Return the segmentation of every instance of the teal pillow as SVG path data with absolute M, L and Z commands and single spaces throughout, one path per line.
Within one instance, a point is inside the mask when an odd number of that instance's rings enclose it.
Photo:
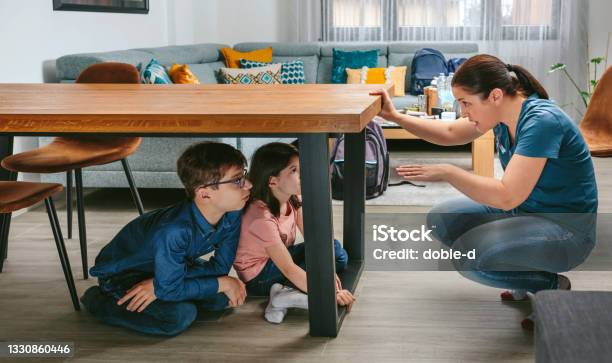
M 333 48 L 333 61 L 331 82 L 335 84 L 344 84 L 347 80 L 346 68 L 355 69 L 360 69 L 364 67 L 375 68 L 378 66 L 379 50 L 375 49 L 376 50 L 356 51 L 343 51 Z
M 152 59 L 149 63 L 144 69 L 141 74 L 141 82 L 145 84 L 171 84 L 173 83 L 170 78 L 165 67 L 161 64 L 155 59 Z
M 304 63 L 300 60 L 293 61 L 280 63 L 282 64 L 281 73 L 281 80 L 282 84 L 304 84 L 305 80 Z M 265 66 L 273 63 L 258 62 L 245 59 L 240 59 L 240 67 L 247 69 Z

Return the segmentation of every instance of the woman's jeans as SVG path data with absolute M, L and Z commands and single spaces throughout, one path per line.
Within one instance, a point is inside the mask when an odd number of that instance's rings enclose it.
M 272 285 L 279 283 L 290 286 L 295 287 L 289 280 L 285 278 L 281 272 L 271 259 L 269 259 L 262 271 L 254 278 L 246 283 L 246 287 L 248 295 L 253 296 L 269 296 Z M 348 263 L 348 254 L 342 247 L 338 240 L 334 240 L 335 267 L 337 273 L 345 270 Z M 306 270 L 305 255 L 305 249 L 306 243 L 302 243 L 288 247 L 290 253 L 295 264 Z
M 546 218 L 545 214 L 531 215 L 514 211 L 505 211 L 479 204 L 466 197 L 462 197 L 438 204 L 428 213 L 427 222 L 435 237 L 445 245 L 463 253 L 474 250 L 477 257 L 473 260 L 463 259 L 459 262 L 453 261 L 456 269 L 467 278 L 492 287 L 528 291 L 534 293 L 541 290 L 558 288 L 558 277 L 557 273 L 570 270 L 582 263 L 590 253 L 595 243 L 594 223 L 591 232 L 578 232 L 557 221 Z M 594 221 L 595 214 L 586 217 Z
M 133 286 L 139 282 L 151 277 L 139 272 L 127 272 L 111 278 L 99 278 L 99 286 L 93 286 L 86 291 L 81 300 L 87 310 L 104 323 L 125 327 L 142 333 L 171 336 L 178 334 L 185 330 L 195 321 L 199 308 L 210 311 L 217 311 L 224 310 L 228 305 L 228 299 L 225 294 L 219 293 L 206 300 L 173 302 L 156 300 L 151 303 L 141 312 L 131 312 L 126 309 L 130 301 L 125 302 L 121 307 L 115 303 Z

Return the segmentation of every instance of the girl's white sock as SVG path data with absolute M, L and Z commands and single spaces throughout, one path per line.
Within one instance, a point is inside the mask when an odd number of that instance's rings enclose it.
M 271 303 L 273 307 L 278 308 L 297 308 L 307 310 L 308 308 L 308 296 L 302 292 L 296 289 L 289 287 L 283 286 L 280 284 L 276 284 L 272 286 L 271 295 Z M 272 291 L 278 292 L 272 295 Z
M 272 302 L 274 298 L 282 289 L 284 285 L 278 284 L 274 284 L 271 289 L 270 294 L 270 298 L 264 314 L 266 320 L 271 323 L 280 324 L 284 319 L 287 313 L 287 308 L 278 308 L 274 306 Z

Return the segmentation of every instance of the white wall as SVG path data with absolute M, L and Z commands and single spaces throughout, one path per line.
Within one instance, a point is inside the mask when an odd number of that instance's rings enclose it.
M 589 7 L 589 42 L 590 52 L 589 59 L 596 57 L 606 57 L 606 45 L 608 37 L 608 33 L 612 31 L 612 0 L 590 0 Z M 609 59 L 608 66 L 612 66 L 612 43 L 611 48 L 608 54 Z
M 150 10 L 149 15 L 63 11 L 53 11 L 52 0 L 30 0 L 12 1 L 2 0 L 0 6 L 0 83 L 35 83 L 55 81 L 55 59 L 60 56 L 72 53 L 103 51 L 152 46 L 168 45 L 168 34 L 166 0 L 150 0 Z M 16 138 L 14 150 L 19 152 L 38 146 L 35 138 Z M 26 180 L 38 180 L 37 176 L 28 175 Z

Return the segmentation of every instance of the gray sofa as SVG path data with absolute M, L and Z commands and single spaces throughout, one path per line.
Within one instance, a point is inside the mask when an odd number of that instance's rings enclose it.
M 478 53 L 477 43 L 453 43 L 419 42 L 379 43 L 241 43 L 234 46 L 235 50 L 244 52 L 272 46 L 273 50 L 273 61 L 280 62 L 301 59 L 305 65 L 306 83 L 331 83 L 332 55 L 333 48 L 345 50 L 357 50 L 378 49 L 380 53 L 379 67 L 406 65 L 408 69 L 406 79 L 406 89 L 410 86 L 410 67 L 414 53 L 419 49 L 426 47 L 433 47 L 443 52 L 448 57 L 469 57 Z M 229 46 L 221 44 L 200 44 L 196 45 L 172 46 L 153 48 L 144 48 L 98 53 L 67 55 L 56 60 L 57 75 L 60 82 L 73 82 L 82 70 L 95 63 L 111 61 L 146 65 L 153 57 L 168 67 L 174 63 L 187 64 L 202 83 L 217 83 L 217 72 L 224 64 L 220 49 Z M 182 186 L 175 172 L 175 162 L 180 154 L 188 145 L 207 138 L 145 138 L 139 150 L 128 159 L 130 163 L 137 186 L 141 188 L 178 188 Z M 85 187 L 127 187 L 124 173 L 119 162 L 106 165 L 84 169 L 83 174 Z M 292 141 L 287 139 L 255 138 L 209 138 L 230 144 L 238 148 L 249 158 L 257 147 L 264 143 L 277 140 Z M 407 92 L 407 96 L 394 98 L 394 103 L 399 109 L 416 102 L 416 98 Z M 64 182 L 64 174 L 43 175 L 43 181 Z M 49 142 L 50 138 L 41 138 L 41 145 Z

